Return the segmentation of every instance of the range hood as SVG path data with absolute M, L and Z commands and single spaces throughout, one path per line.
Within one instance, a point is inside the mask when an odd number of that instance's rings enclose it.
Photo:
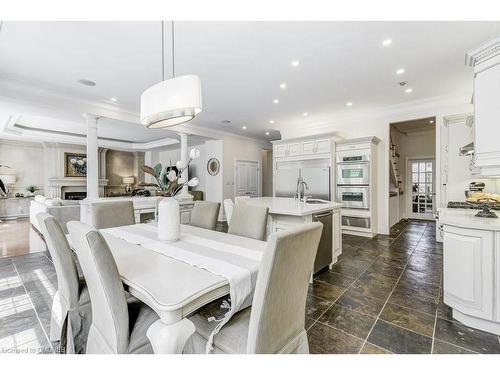
M 473 155 L 474 153 L 474 142 L 472 142 L 460 148 L 459 153 L 460 156 L 466 156 Z

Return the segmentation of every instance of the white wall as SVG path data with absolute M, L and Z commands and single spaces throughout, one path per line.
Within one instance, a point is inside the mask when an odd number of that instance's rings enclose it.
M 224 188 L 223 192 L 224 199 L 230 198 L 234 199 L 235 178 L 234 175 L 234 166 L 236 160 L 249 161 L 253 161 L 258 163 L 260 172 L 259 179 L 259 197 L 262 193 L 262 150 L 264 147 L 262 143 L 244 139 L 228 137 L 223 138 L 224 172 Z
M 472 111 L 472 107 L 468 102 L 471 98 L 431 98 L 431 99 L 400 106 L 392 107 L 369 114 L 365 114 L 354 117 L 339 119 L 333 119 L 328 123 L 289 127 L 281 127 L 280 129 L 283 139 L 335 132 L 337 138 L 344 139 L 372 136 L 382 139 L 377 147 L 378 153 L 377 158 L 377 195 L 379 212 L 378 213 L 378 233 L 389 234 L 389 148 L 390 144 L 389 135 L 389 123 L 411 120 L 417 118 L 436 117 L 436 126 L 441 126 L 444 116 L 460 113 L 467 113 Z M 437 165 L 439 165 L 440 153 L 436 148 Z M 438 173 L 435 184 L 440 187 L 440 177 Z M 436 141 L 439 145 L 440 136 L 439 131 L 436 136 Z M 440 202 L 440 191 L 438 190 L 437 202 Z
M 200 184 L 193 190 L 205 191 L 205 183 L 207 174 L 206 169 L 205 144 L 189 147 L 189 149 L 196 148 L 200 150 L 200 157 L 197 159 L 192 161 L 189 168 L 189 178 L 198 177 Z M 181 153 L 180 146 L 166 148 L 158 149 L 153 152 L 151 168 L 158 163 L 162 163 L 163 167 L 168 166 L 171 162 L 173 166 L 177 161 L 181 160 Z
M 43 194 L 45 181 L 44 177 L 44 164 L 43 147 L 42 143 L 23 142 L 0 140 L 0 164 L 10 166 L 12 169 L 0 168 L 0 174 L 16 174 L 17 180 L 15 185 L 11 187 L 13 193 L 20 193 L 29 194 L 25 189 L 29 185 L 37 185 L 41 190 L 36 194 Z

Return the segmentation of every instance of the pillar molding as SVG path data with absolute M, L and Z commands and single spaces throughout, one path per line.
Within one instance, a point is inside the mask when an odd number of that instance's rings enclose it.
M 179 132 L 181 144 L 181 161 L 183 166 L 185 166 L 189 159 L 188 138 L 188 134 L 183 132 Z M 187 184 L 183 186 L 183 187 L 179 195 L 179 199 L 184 200 L 192 199 L 192 195 L 189 193 Z M 188 171 L 187 169 L 183 171 L 179 181 L 183 183 L 188 181 Z
M 92 114 L 87 114 L 85 115 L 87 126 L 86 148 L 87 162 L 87 174 L 86 181 L 87 199 L 95 199 L 99 197 L 99 154 L 98 149 L 97 128 L 100 117 Z

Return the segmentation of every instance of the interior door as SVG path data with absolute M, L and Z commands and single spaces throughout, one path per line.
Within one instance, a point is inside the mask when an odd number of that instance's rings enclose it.
M 410 218 L 432 220 L 434 219 L 436 194 L 435 193 L 435 159 L 413 159 L 408 161 L 407 169 L 408 173 L 407 180 L 407 216 Z
M 250 161 L 235 161 L 235 196 L 246 196 L 255 197 L 259 196 L 259 167 L 258 162 Z

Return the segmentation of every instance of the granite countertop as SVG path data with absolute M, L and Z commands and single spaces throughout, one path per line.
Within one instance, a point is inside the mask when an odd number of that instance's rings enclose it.
M 329 210 L 341 208 L 341 203 L 331 202 L 316 204 L 306 204 L 302 202 L 298 202 L 296 199 L 290 198 L 262 197 L 257 198 L 252 198 L 244 201 L 247 204 L 268 207 L 270 214 L 275 214 L 297 216 L 305 216 Z
M 500 218 L 481 218 L 475 216 L 479 210 L 473 209 L 440 208 L 438 209 L 439 215 L 439 222 L 440 224 L 456 226 L 464 228 L 485 230 L 500 231 Z M 500 211 L 495 211 L 500 216 Z

